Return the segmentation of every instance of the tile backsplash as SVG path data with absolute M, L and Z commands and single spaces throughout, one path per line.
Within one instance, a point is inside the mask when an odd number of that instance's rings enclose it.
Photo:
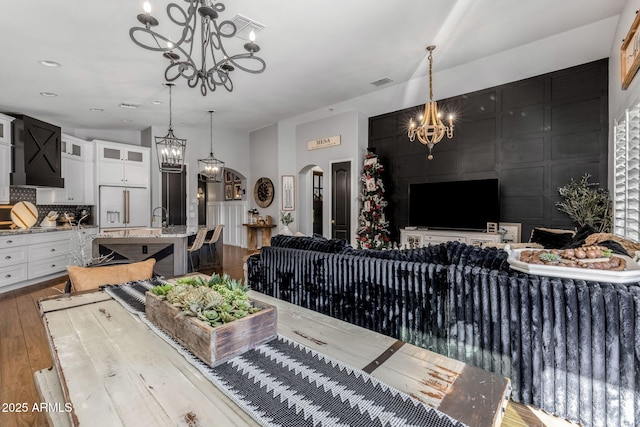
M 36 189 L 31 187 L 10 186 L 10 204 L 14 204 L 20 201 L 26 201 L 37 205 L 36 194 Z
M 55 211 L 61 216 L 66 213 L 75 214 L 79 207 L 74 205 L 39 205 L 37 202 L 36 189 L 32 187 L 10 186 L 10 204 L 14 204 L 20 201 L 25 201 L 35 204 L 38 210 L 38 219 L 35 225 L 39 225 L 40 223 L 50 211 Z M 83 221 L 83 224 L 95 224 L 90 215 L 89 223 Z M 93 206 L 81 206 L 87 209 L 91 214 Z

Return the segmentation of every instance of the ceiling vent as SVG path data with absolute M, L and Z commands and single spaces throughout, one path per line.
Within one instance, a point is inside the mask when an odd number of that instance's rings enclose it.
M 394 81 L 390 78 L 386 77 L 369 83 L 377 87 L 385 85 L 390 83 Z
M 230 20 L 235 24 L 236 28 L 236 32 L 235 36 L 247 41 L 249 40 L 249 34 L 251 33 L 252 29 L 256 35 L 260 31 L 265 28 L 265 26 L 251 19 L 244 16 L 238 14 Z M 221 33 L 231 33 L 230 25 L 222 25 L 220 29 Z
M 141 104 L 137 103 L 126 103 L 124 102 L 119 105 L 120 108 L 133 109 L 139 108 Z

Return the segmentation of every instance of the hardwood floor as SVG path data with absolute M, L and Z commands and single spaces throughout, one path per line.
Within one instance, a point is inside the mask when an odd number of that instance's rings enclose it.
M 40 298 L 63 293 L 66 277 L 64 277 L 0 295 L 0 405 L 0 427 L 24 426 L 47 427 L 47 421 L 44 413 L 31 410 L 34 404 L 39 404 L 40 400 L 33 379 L 33 372 L 53 366 L 46 334 L 39 315 L 37 303 Z M 509 403 L 502 427 L 543 426 L 566 427 L 573 425 L 545 414 L 541 411 L 511 402 Z M 233 278 L 240 279 L 245 278 L 241 259 L 247 254 L 246 249 L 225 245 L 223 267 L 220 272 L 213 269 L 200 269 L 204 274 L 225 273 Z

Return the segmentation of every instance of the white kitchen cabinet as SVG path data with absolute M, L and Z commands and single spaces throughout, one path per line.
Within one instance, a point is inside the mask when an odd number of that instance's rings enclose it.
M 9 192 L 10 186 L 10 174 L 12 169 L 11 158 L 12 141 L 11 136 L 11 123 L 15 118 L 0 113 L 0 204 L 9 204 L 10 200 L 10 196 Z
M 28 279 L 35 279 L 44 276 L 65 271 L 70 263 L 69 257 L 71 250 L 71 242 L 68 235 L 63 236 L 65 239 L 39 243 L 41 236 L 62 237 L 61 235 L 67 233 L 51 232 L 52 233 L 35 234 L 31 236 L 31 240 L 29 247 Z
M 39 204 L 74 205 L 91 205 L 95 204 L 94 186 L 95 164 L 93 157 L 93 144 L 88 141 L 82 140 L 78 138 L 62 134 L 61 174 L 64 179 L 64 188 L 37 188 L 37 199 Z
M 147 187 L 149 183 L 150 167 L 150 149 L 147 147 L 142 147 L 104 141 L 94 140 L 96 144 L 97 157 L 98 185 L 108 185 L 136 187 Z
M 31 232 L 27 231 L 9 235 L 0 236 L 0 293 L 19 288 L 66 274 L 67 266 L 89 261 L 91 259 L 92 239 L 98 232 L 98 227 L 87 227 L 79 229 L 59 229 L 43 232 Z M 84 254 L 80 251 L 84 248 Z
M 458 241 L 469 245 L 484 246 L 491 243 L 501 243 L 501 236 L 498 234 L 491 234 L 484 232 L 463 231 L 453 230 L 439 230 L 401 229 L 401 247 L 412 248 L 420 247 L 442 243 L 450 241 Z
M 10 184 L 11 162 L 11 145 L 0 144 L 0 204 L 10 204 Z
M 12 131 L 11 126 L 11 122 L 16 119 L 13 117 L 0 113 L 0 144 L 12 145 L 12 138 L 11 133 Z
M 9 236 L 0 237 L 0 292 L 4 286 L 13 285 L 28 279 L 28 273 L 27 269 L 28 265 L 28 241 L 26 235 L 11 235 Z

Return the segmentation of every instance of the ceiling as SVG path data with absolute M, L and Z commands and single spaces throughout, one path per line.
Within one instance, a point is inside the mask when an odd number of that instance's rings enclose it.
M 266 71 L 261 74 L 250 74 L 237 70 L 233 72 L 234 92 L 219 89 L 205 97 L 179 80 L 173 90 L 173 126 L 209 127 L 208 110 L 217 110 L 216 121 L 232 129 L 250 131 L 307 112 L 316 110 L 378 90 L 371 82 L 388 77 L 396 84 L 427 75 L 425 46 L 435 43 L 438 47 L 434 53 L 434 71 L 444 70 L 620 14 L 627 0 L 538 0 L 525 2 L 509 0 L 399 0 L 375 4 L 369 0 L 278 1 L 237 0 L 227 1 L 223 19 L 230 19 L 239 14 L 253 19 L 266 27 L 256 35 L 261 49 L 259 54 L 267 63 Z M 32 0 L 4 2 L 0 19 L 0 38 L 4 41 L 0 74 L 0 111 L 27 114 L 66 128 L 140 131 L 150 126 L 167 126 L 169 113 L 169 91 L 162 83 L 167 62 L 160 54 L 137 47 L 129 38 L 129 28 L 140 25 L 135 17 L 142 12 L 143 0 Z M 155 30 L 162 34 L 169 33 L 172 26 L 165 13 L 166 0 L 151 0 L 152 13 L 161 23 Z M 46 68 L 37 62 L 44 59 L 61 63 L 61 68 Z M 137 109 L 119 108 L 120 103 L 141 104 Z M 40 92 L 54 92 L 56 97 L 41 97 Z M 180 6 L 188 3 L 175 0 Z

